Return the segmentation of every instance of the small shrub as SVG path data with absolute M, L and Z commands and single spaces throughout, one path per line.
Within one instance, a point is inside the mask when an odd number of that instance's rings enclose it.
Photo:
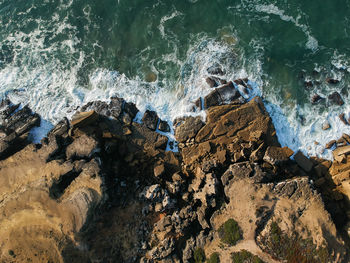
M 289 263 L 300 263 L 304 262 L 311 263 L 325 263 L 331 261 L 328 251 L 325 247 L 318 247 L 313 243 L 312 239 L 303 239 L 296 233 L 290 236 L 283 232 L 276 222 L 272 222 L 270 228 L 270 234 L 262 239 L 262 243 L 265 251 L 272 256 L 277 259 L 284 260 Z
M 233 219 L 228 219 L 219 229 L 219 235 L 221 239 L 221 241 L 225 243 L 233 246 L 234 245 L 241 239 L 242 239 L 242 232 L 237 222 Z
M 212 253 L 210 257 L 207 261 L 207 263 L 220 263 L 220 260 L 219 253 L 215 252 L 216 253 Z
M 201 248 L 196 248 L 194 252 L 194 262 L 197 263 L 201 263 L 205 262 L 205 253 L 203 249 Z
M 231 255 L 232 263 L 265 263 L 259 257 L 250 253 L 249 251 L 245 250 L 240 250 L 242 251 L 232 253 Z

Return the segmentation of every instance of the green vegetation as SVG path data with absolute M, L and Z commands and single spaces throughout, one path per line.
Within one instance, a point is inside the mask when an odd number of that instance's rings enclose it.
M 238 252 L 236 252 L 231 254 L 232 262 L 233 263 L 265 263 L 259 257 L 250 253 L 250 252 L 246 250 L 242 250 Z
M 272 256 L 280 260 L 285 260 L 289 263 L 324 263 L 332 261 L 326 248 L 322 247 L 318 248 L 313 242 L 312 239 L 302 239 L 296 232 L 293 236 L 289 236 L 283 232 L 276 222 L 272 222 L 270 227 L 270 231 L 268 236 L 264 237 L 261 241 L 265 251 Z
M 201 248 L 196 248 L 194 252 L 194 262 L 197 263 L 201 263 L 205 262 L 205 258 L 206 259 L 204 250 Z
M 219 228 L 218 232 L 222 242 L 233 246 L 234 245 L 241 239 L 242 239 L 242 232 L 237 222 L 233 219 L 229 219 Z
M 220 263 L 220 260 L 219 253 L 215 252 L 214 254 L 213 252 L 207 261 L 207 263 Z

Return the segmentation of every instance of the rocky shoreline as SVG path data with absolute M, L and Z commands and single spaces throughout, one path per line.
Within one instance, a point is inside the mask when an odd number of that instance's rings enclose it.
M 321 262 L 348 262 L 350 203 L 350 137 L 346 135 L 328 147 L 339 146 L 333 151 L 335 162 L 305 156 L 279 144 L 274 127 L 261 99 L 257 96 L 248 102 L 241 94 L 249 94 L 248 79 L 241 79 L 229 82 L 216 77 L 208 77 L 207 82 L 214 91 L 193 103 L 193 111 L 206 110 L 206 122 L 199 117 L 183 117 L 174 121 L 174 130 L 179 152 L 166 151 L 168 138 L 157 131 L 169 132 L 171 128 L 152 111 L 146 111 L 140 123 L 134 121 L 138 111 L 135 105 L 117 97 L 112 98 L 109 103 L 96 101 L 83 106 L 70 120 L 65 119 L 58 123 L 38 145 L 29 142 L 30 130 L 40 124 L 40 116 L 5 99 L 0 104 L 1 127 L 0 132 L 0 232 L 1 262 L 254 262 Z

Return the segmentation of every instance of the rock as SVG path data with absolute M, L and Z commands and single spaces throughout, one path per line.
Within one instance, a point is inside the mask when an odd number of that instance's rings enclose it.
M 307 172 L 310 172 L 312 170 L 313 166 L 313 165 L 312 161 L 305 156 L 301 151 L 299 151 L 295 154 L 294 159 L 299 166 L 304 170 Z
M 347 134 L 343 133 L 342 137 L 349 145 L 350 143 L 350 136 Z
M 233 81 L 235 82 L 234 83 L 238 85 L 240 85 L 246 88 L 249 87 L 247 85 L 248 79 L 237 79 Z
M 336 140 L 332 140 L 326 144 L 325 148 L 328 149 L 332 148 L 336 143 Z
M 4 124 L 3 124 L 5 128 L 7 134 L 14 132 L 19 136 L 25 133 L 35 126 L 39 126 L 40 124 L 40 118 L 38 114 L 33 114 L 31 110 L 30 110 L 27 105 L 20 110 L 15 113 L 5 120 Z
M 18 109 L 20 105 L 18 104 L 13 104 L 10 100 L 6 98 L 6 99 L 1 100 L 0 105 L 0 124 L 4 122 L 7 119 Z
M 287 147 L 280 148 L 280 147 L 273 146 L 269 146 L 267 149 L 263 158 L 263 160 L 273 165 L 279 165 L 289 161 L 289 157 L 293 155 L 294 152 Z
M 327 121 L 325 121 L 322 125 L 322 130 L 327 130 L 331 128 L 330 123 Z
M 312 104 L 316 104 L 320 102 L 325 100 L 326 99 L 317 94 L 316 94 L 312 96 L 311 101 Z
M 134 119 L 139 111 L 135 104 L 130 102 L 125 102 L 124 105 L 124 110 L 125 114 L 128 114 L 132 120 Z
M 118 97 L 112 97 L 110 102 L 109 105 L 110 114 L 113 118 L 117 119 L 121 115 L 122 111 L 123 104 L 125 103 L 124 99 L 122 99 Z
M 73 128 L 82 128 L 87 126 L 95 122 L 98 118 L 98 114 L 94 111 L 90 111 L 88 112 L 78 112 L 72 116 L 71 125 Z
M 168 123 L 166 121 L 160 120 L 158 128 L 159 131 L 166 132 L 170 132 L 170 127 Z
M 212 75 L 223 75 L 225 74 L 221 68 L 220 65 L 214 65 L 212 66 L 208 68 L 207 67 L 207 72 Z
M 253 151 L 252 152 L 250 155 L 250 160 L 253 162 L 258 162 L 263 160 L 264 156 L 265 144 L 263 143 L 261 143 L 257 149 Z
M 338 84 L 340 81 L 336 79 L 330 78 L 326 78 L 326 80 L 325 81 L 329 84 Z
M 95 153 L 100 151 L 97 140 L 85 134 L 84 134 L 79 137 L 73 141 L 73 143 L 68 146 L 66 150 L 66 153 L 67 159 L 78 158 L 89 158 Z
M 184 263 L 188 263 L 191 261 L 189 261 L 192 257 L 195 246 L 195 240 L 192 236 L 191 238 L 187 239 L 185 248 L 183 249 L 182 254 L 182 262 Z
M 169 238 L 169 237 L 163 240 L 154 248 L 149 253 L 152 259 L 157 260 L 163 259 L 170 255 L 175 249 L 175 242 L 173 238 Z
M 332 103 L 340 106 L 344 104 L 344 102 L 341 96 L 338 92 L 334 92 L 328 96 L 328 98 L 330 101 Z
M 210 77 L 208 77 L 207 76 L 206 81 L 210 88 L 213 88 L 218 86 L 218 85 L 214 79 Z
M 158 122 L 159 117 L 155 111 L 146 110 L 146 111 L 142 119 L 142 121 L 145 125 L 148 128 L 154 131 L 156 130 Z
M 198 221 L 201 226 L 203 230 L 208 229 L 210 227 L 205 217 L 205 211 L 206 209 L 202 206 L 201 208 L 197 210 L 197 217 Z
M 342 113 L 339 115 L 339 118 L 345 125 L 349 125 L 348 121 L 345 119 L 345 115 L 346 114 Z
M 335 156 L 344 155 L 348 155 L 350 152 L 350 145 L 345 146 L 336 148 L 333 152 L 334 158 Z
M 313 87 L 313 82 L 311 81 L 304 81 L 304 85 L 306 88 L 310 88 Z
M 234 177 L 241 178 L 249 178 L 251 175 L 253 171 L 253 170 L 249 163 L 247 162 L 243 162 L 239 163 L 236 163 L 229 166 L 229 167 L 222 176 L 221 179 L 222 183 L 224 187 L 228 185 L 229 185 L 230 180 L 234 178 Z
M 186 141 L 195 137 L 198 132 L 204 125 L 204 123 L 202 122 L 200 117 L 194 117 L 190 116 L 182 120 L 175 128 L 175 137 L 178 142 L 186 142 Z
M 165 173 L 165 167 L 163 163 L 155 165 L 154 170 L 154 176 L 158 178 L 164 175 Z
M 204 98 L 204 108 L 206 109 L 211 107 L 225 104 L 229 104 L 235 101 L 239 103 L 243 103 L 244 102 L 244 98 L 240 95 L 239 91 L 235 88 L 232 82 L 230 82 L 226 84 L 217 88 L 209 94 Z
M 57 136 L 61 136 L 68 133 L 69 127 L 69 122 L 67 118 L 63 118 L 63 120 L 62 120 L 56 124 L 56 126 L 49 132 L 47 137 L 50 137 L 52 135 Z

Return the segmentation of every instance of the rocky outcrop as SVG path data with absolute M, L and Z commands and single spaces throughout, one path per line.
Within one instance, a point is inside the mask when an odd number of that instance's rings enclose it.
M 335 142 L 334 163 L 305 156 L 279 145 L 274 127 L 261 99 L 257 97 L 245 102 L 236 85 L 249 89 L 247 79 L 225 83 L 211 77 L 218 87 L 204 99 L 206 118 L 184 117 L 174 121 L 174 130 L 179 149 L 179 153 L 165 152 L 168 139 L 160 133 L 171 130 L 153 111 L 146 111 L 141 123 L 133 122 L 138 111 L 135 105 L 114 96 L 109 103 L 97 101 L 85 105 L 70 120 L 64 119 L 54 127 L 40 145 L 28 144 L 0 162 L 0 236 L 1 260 L 5 262 L 22 262 L 28 260 L 41 262 L 191 262 L 200 255 L 208 257 L 214 254 L 223 262 L 230 262 L 232 253 L 244 251 L 267 262 L 347 262 L 347 239 L 341 225 L 347 222 L 344 213 L 349 208 L 345 197 L 349 195 L 348 186 L 348 136 Z M 3 132 L 3 139 L 10 135 L 10 130 L 20 136 L 27 132 L 36 115 L 25 109 L 19 115 L 26 115 L 29 122 L 20 124 L 22 118 L 14 114 L 17 106 L 5 101 L 2 115 L 8 125 Z M 221 75 L 220 69 L 211 68 L 209 74 Z

